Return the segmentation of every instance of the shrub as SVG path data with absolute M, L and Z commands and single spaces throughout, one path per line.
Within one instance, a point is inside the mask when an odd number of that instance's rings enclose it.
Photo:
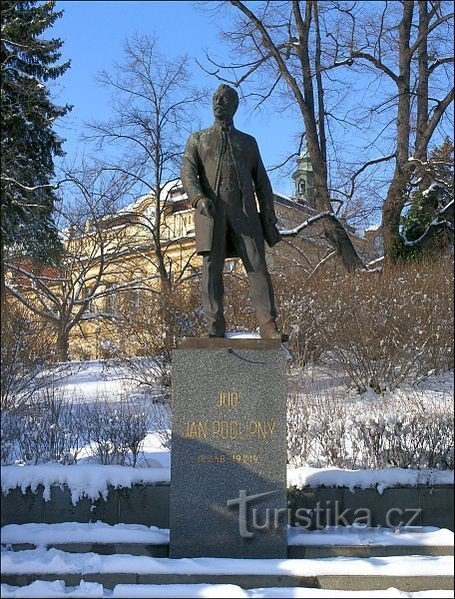
M 91 444 L 93 449 L 93 455 L 103 464 L 135 465 L 145 437 L 148 430 L 148 417 L 142 402 L 124 395 L 117 401 L 100 396 L 94 402 L 88 403 L 84 406 L 84 413 L 86 442 Z
M 290 346 L 300 364 L 312 361 L 341 367 L 349 377 L 351 383 L 361 393 L 372 387 L 379 394 L 389 387 L 437 371 L 453 367 L 453 260 L 446 259 L 436 263 L 419 263 L 403 264 L 396 268 L 382 272 L 331 273 L 325 272 L 309 280 L 306 287 L 291 281 L 288 290 L 281 290 L 281 304 L 287 313 L 285 326 L 291 331 Z
M 447 397 L 437 401 L 427 393 L 421 396 L 411 390 L 398 401 L 387 399 L 369 406 L 368 412 L 361 415 L 351 433 L 351 440 L 355 437 L 362 455 L 363 464 L 369 468 L 385 467 L 453 469 L 454 465 L 453 440 L 453 406 Z
M 19 458 L 18 453 L 17 442 L 21 433 L 16 410 L 4 409 L 1 416 L 0 423 L 0 452 L 1 464 L 10 464 Z
M 46 385 L 47 381 L 42 371 L 42 365 L 53 358 L 52 343 L 48 342 L 53 338 L 51 332 L 38 320 L 32 317 L 23 306 L 7 301 L 1 317 L 1 407 L 2 411 L 13 411 L 19 408 L 21 402 L 26 400 L 29 395 Z
M 21 406 L 21 410 L 14 412 L 9 411 L 10 431 L 16 431 L 17 449 L 17 456 L 20 461 L 33 464 L 56 461 L 69 464 L 75 462 L 81 449 L 83 420 L 80 415 L 80 406 L 68 399 L 55 386 L 51 385 L 43 388 L 29 397 L 26 403 Z
M 317 387 L 300 390 L 292 389 L 288 402 L 288 462 L 295 466 L 310 465 L 316 467 L 333 467 L 378 469 L 388 467 L 454 469 L 453 400 L 447 395 L 436 398 L 427 391 L 420 391 L 410 388 L 397 399 L 397 393 L 378 399 L 369 394 L 360 397 L 347 396 L 341 387 Z
M 107 332 L 103 344 L 109 347 L 109 358 L 121 368 L 123 375 L 128 369 L 130 381 L 153 388 L 158 384 L 162 386 L 164 391 L 171 386 L 171 367 L 172 351 L 176 346 L 177 340 L 183 337 L 198 335 L 202 330 L 202 315 L 199 303 L 199 292 L 191 278 L 169 290 L 142 290 L 137 297 L 127 293 L 118 299 L 116 314 L 110 320 L 110 330 L 107 329 L 109 322 L 105 323 Z

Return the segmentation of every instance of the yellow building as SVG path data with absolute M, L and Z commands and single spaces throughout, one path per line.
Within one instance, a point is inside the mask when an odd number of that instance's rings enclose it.
M 147 325 L 143 321 L 147 312 L 157 322 L 164 308 L 160 305 L 173 302 L 172 294 L 176 295 L 185 282 L 193 279 L 200 269 L 200 258 L 196 255 L 195 248 L 193 211 L 178 181 L 172 181 L 163 188 L 158 204 L 152 194 L 146 195 L 112 215 L 105 216 L 92 234 L 88 229 L 84 240 L 86 253 L 92 252 L 100 227 L 106 235 L 104 246 L 104 264 L 101 285 L 98 280 L 99 261 L 94 260 L 91 272 L 87 272 L 88 285 L 86 291 L 87 298 L 91 295 L 90 281 L 98 288 L 78 329 L 73 331 L 70 341 L 70 354 L 73 359 L 89 359 L 107 357 L 122 350 L 126 355 L 148 353 L 150 349 L 150 339 L 143 341 L 133 325 L 142 321 L 142 329 Z
M 201 258 L 195 252 L 194 212 L 178 179 L 165 185 L 157 202 L 153 195 L 145 195 L 116 212 L 84 223 L 79 229 L 69 228 L 65 233 L 66 253 L 61 273 L 36 279 L 39 285 L 23 284 L 23 291 L 34 304 L 42 303 L 44 287 L 48 288 L 47 301 L 49 334 L 55 335 L 58 359 L 91 359 L 122 355 L 127 358 L 136 355 L 155 355 L 169 351 L 178 336 L 199 334 L 203 325 L 199 295 Z M 339 259 L 324 237 L 321 221 L 316 221 L 295 236 L 283 234 L 283 241 L 267 252 L 267 258 L 272 277 L 294 277 L 303 283 L 322 262 L 325 268 L 340 269 Z M 303 155 L 294 177 L 296 189 L 295 198 L 275 193 L 275 208 L 278 219 L 278 228 L 286 233 L 318 215 L 313 205 L 311 167 Z M 244 296 L 237 303 L 227 291 L 226 303 L 233 320 L 242 320 L 244 326 L 255 326 L 254 315 L 249 319 L 250 308 L 243 306 Z M 372 259 L 368 242 L 347 229 L 355 246 L 366 262 Z M 242 279 L 243 267 L 240 260 L 227 260 L 225 272 L 232 273 L 232 280 Z M 187 315 L 179 323 L 177 314 Z M 187 330 L 188 322 L 193 328 Z
M 128 320 L 128 315 L 141 321 L 141 330 L 157 326 L 158 305 L 154 312 L 150 306 L 159 296 L 166 293 L 159 275 L 159 260 L 154 252 L 153 227 L 156 223 L 156 203 L 153 196 L 145 196 L 105 219 L 104 227 L 113 231 L 113 237 L 121 231 L 124 238 L 123 248 L 104 275 L 103 288 L 100 298 L 92 303 L 78 331 L 74 331 L 71 338 L 71 355 L 75 358 L 90 358 L 107 357 L 112 353 L 118 354 L 120 347 L 127 354 L 147 353 L 153 343 L 150 338 L 140 343 L 139 323 L 136 330 Z M 165 302 L 170 303 L 177 301 L 193 307 L 199 302 L 199 271 L 202 259 L 195 254 L 194 213 L 179 181 L 167 183 L 161 195 L 160 234 L 159 244 L 162 252 L 162 263 L 168 274 L 172 289 Z M 285 274 L 295 270 L 298 276 L 310 275 L 323 260 L 328 258 L 327 268 L 340 269 L 340 262 L 324 237 L 321 222 L 316 222 L 295 236 L 284 236 L 284 240 L 266 254 L 272 277 L 280 272 Z M 279 230 L 289 231 L 318 214 L 311 204 L 311 179 L 300 169 L 296 178 L 296 198 L 275 194 L 275 206 Z M 355 247 L 366 260 L 372 259 L 367 242 L 348 229 Z M 244 271 L 240 260 L 229 260 L 226 264 L 226 271 L 239 275 Z M 144 315 L 148 311 L 157 318 L 152 322 L 147 322 Z M 167 334 L 162 330 L 158 336 Z M 177 292 L 183 288 L 183 295 Z

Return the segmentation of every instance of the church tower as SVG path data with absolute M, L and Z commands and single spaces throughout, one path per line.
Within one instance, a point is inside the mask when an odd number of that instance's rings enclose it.
M 314 178 L 313 169 L 310 160 L 308 150 L 305 148 L 297 160 L 297 170 L 291 175 L 295 183 L 295 196 L 298 203 L 306 205 L 311 208 L 315 209 L 314 200 Z

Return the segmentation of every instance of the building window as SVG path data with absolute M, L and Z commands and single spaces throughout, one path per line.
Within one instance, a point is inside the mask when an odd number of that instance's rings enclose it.
M 301 194 L 305 194 L 306 192 L 306 183 L 304 179 L 300 179 L 298 185 L 298 193 Z
M 114 314 L 116 301 L 115 295 L 113 289 L 113 285 L 110 285 L 106 287 L 107 296 L 106 294 L 105 298 L 104 307 L 104 312 L 107 314 Z
M 141 291 L 138 289 L 133 289 L 131 292 L 131 305 L 133 309 L 139 309 L 141 306 Z

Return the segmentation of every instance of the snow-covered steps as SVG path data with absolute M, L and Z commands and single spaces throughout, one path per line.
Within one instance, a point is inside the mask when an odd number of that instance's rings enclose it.
M 115 599 L 136 598 L 197 598 L 270 599 L 282 598 L 305 599 L 339 599 L 343 598 L 360 599 L 372 599 L 405 598 L 428 599 L 432 598 L 445 599 L 453 598 L 454 594 L 451 590 L 433 590 L 414 592 L 400 591 L 393 587 L 386 589 L 371 591 L 343 591 L 320 589 L 275 587 L 265 588 L 244 589 L 236 585 L 220 584 L 210 585 L 206 584 L 174 585 L 131 585 L 120 584 L 115 586 L 113 590 L 104 588 L 101 584 L 82 581 L 78 586 L 65 586 L 64 581 L 58 580 L 53 582 L 43 581 L 37 581 L 24 587 L 17 587 L 5 584 L 1 584 L 1 595 L 2 599 L 59 597 L 64 598 L 74 597 Z
M 359 526 L 333 527 L 312 531 L 290 526 L 288 533 L 288 560 L 229 559 L 217 558 L 168 559 L 169 530 L 137 524 L 68 523 L 8 525 L 2 528 L 2 597 L 60 596 L 137 597 L 281 597 L 336 596 L 336 590 L 363 593 L 377 589 L 379 596 L 411 596 L 404 593 L 433 590 L 440 597 L 446 596 L 441 591 L 453 589 L 453 531 L 431 527 L 410 527 L 403 529 L 368 528 Z M 300 594 L 304 590 L 312 594 Z
M 385 558 L 354 558 L 342 557 L 319 559 L 266 559 L 190 558 L 174 559 L 122 554 L 104 555 L 93 553 L 76 554 L 54 549 L 37 548 L 15 552 L 8 550 L 2 552 L 2 582 L 13 586 L 26 586 L 38 580 L 63 580 L 67 586 L 81 585 L 81 581 L 98 583 L 109 590 L 123 584 L 164 585 L 212 584 L 235 585 L 245 589 L 264 587 L 300 587 L 336 590 L 378 590 L 393 587 L 403 591 L 448 590 L 453 588 L 453 559 L 449 556 L 393 556 Z
M 2 599 L 59 597 L 64 598 L 77 597 L 114 599 L 137 598 L 213 598 L 274 599 L 278 598 L 309 599 L 339 599 L 343 598 L 358 599 L 377 599 L 400 598 L 428 599 L 432 598 L 445 599 L 454 598 L 453 590 L 432 590 L 413 592 L 400 591 L 393 587 L 387 589 L 368 591 L 342 591 L 321 589 L 276 587 L 266 588 L 243 589 L 237 585 L 219 584 L 210 585 L 206 584 L 197 584 L 183 585 L 179 584 L 165 585 L 148 585 L 120 584 L 115 586 L 112 590 L 104 588 L 101 584 L 82 581 L 78 586 L 65 586 L 64 581 L 58 580 L 53 582 L 43 581 L 36 581 L 24 587 L 17 587 L 5 584 L 1 584 L 1 595 Z
M 111 554 L 122 553 L 155 557 L 169 557 L 169 529 L 164 529 L 137 524 L 120 524 L 112 525 L 98 521 L 93 523 L 85 523 L 71 522 L 47 524 L 30 523 L 20 525 L 12 524 L 1 527 L 1 544 L 16 551 L 38 547 L 51 547 L 70 552 L 83 553 L 92 552 L 102 554 Z
M 297 527 L 288 527 L 288 558 L 306 558 L 346 556 L 355 557 L 368 557 L 398 555 L 453 555 L 454 535 L 451 530 L 432 527 L 410 527 L 398 529 L 355 526 L 333 526 L 313 531 Z M 15 550 L 30 549 L 37 547 L 52 547 L 72 552 L 92 552 L 102 554 L 122 553 L 155 557 L 168 557 L 169 530 L 137 524 L 122 524 L 110 525 L 100 521 L 93 523 L 69 523 L 6 525 L 1 530 L 1 543 Z
M 319 558 L 340 556 L 359 557 L 380 557 L 406 555 L 454 555 L 454 533 L 447 529 L 441 529 L 434 527 L 413 527 L 399 528 L 353 526 L 330 526 L 317 530 L 311 531 L 297 527 L 288 527 L 288 558 Z

